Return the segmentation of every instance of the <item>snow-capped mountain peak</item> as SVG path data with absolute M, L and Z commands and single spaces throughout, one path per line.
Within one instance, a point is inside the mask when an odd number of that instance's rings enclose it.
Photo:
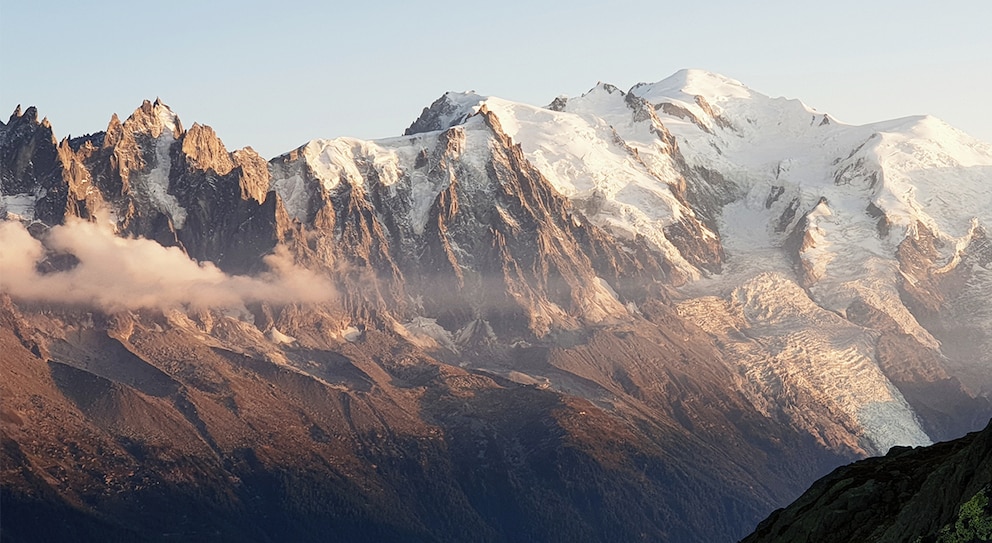
M 405 131 L 405 135 L 413 135 L 419 133 L 444 130 L 462 123 L 471 115 L 478 112 L 479 106 L 489 98 L 479 95 L 472 91 L 464 92 L 447 92 L 429 106 L 425 108 L 418 119 Z
M 328 190 L 333 189 L 343 177 L 360 183 L 364 176 L 354 167 L 356 155 L 363 157 L 359 162 L 373 165 L 377 177 L 385 183 L 402 178 L 411 184 L 411 194 L 422 194 L 410 207 L 414 210 L 426 210 L 423 200 L 429 202 L 445 187 L 419 184 L 418 158 L 442 132 L 460 126 L 469 139 L 479 141 L 495 130 L 520 146 L 528 160 L 560 194 L 570 199 L 593 223 L 627 240 L 642 237 L 674 264 L 681 277 L 699 277 L 701 264 L 708 269 L 720 264 L 716 254 L 690 255 L 679 247 L 671 228 L 685 229 L 709 240 L 716 236 L 698 221 L 693 210 L 680 200 L 681 172 L 671 149 L 664 146 L 646 162 L 638 150 L 629 146 L 614 125 L 614 119 L 602 109 L 608 105 L 610 114 L 634 118 L 623 91 L 602 82 L 579 99 L 562 103 L 589 104 L 581 111 L 569 106 L 561 111 L 476 94 L 448 92 L 436 100 L 408 129 L 405 137 L 366 142 L 344 139 L 312 142 L 303 149 L 311 170 Z M 296 174 L 277 174 L 274 185 L 286 202 L 304 202 Z M 480 151 L 489 145 L 465 144 L 477 161 L 487 159 Z M 415 231 L 420 229 L 427 211 L 410 218 Z M 299 217 L 306 215 L 302 205 L 292 205 L 291 215 Z M 497 122 L 492 127 L 478 117 L 483 113 Z
M 728 77 L 700 70 L 684 70 L 656 83 L 635 85 L 628 93 L 602 82 L 577 98 L 559 98 L 544 109 L 491 97 L 447 94 L 432 107 L 438 126 L 462 122 L 483 109 L 498 118 L 503 131 L 522 148 L 531 163 L 596 224 L 623 238 L 642 236 L 689 278 L 706 278 L 686 286 L 687 294 L 727 295 L 731 287 L 771 269 L 785 274 L 783 279 L 805 287 L 815 305 L 840 315 L 859 300 L 870 300 L 904 333 L 928 348 L 940 349 L 940 342 L 905 303 L 900 245 L 921 224 L 941 240 L 936 262 L 950 271 L 978 231 L 991 225 L 988 183 L 991 148 L 931 117 L 917 117 L 860 126 L 845 124 L 794 99 L 768 97 Z M 717 239 L 728 255 L 722 272 L 711 276 L 671 227 L 709 216 L 715 228 L 697 227 L 695 237 Z M 927 442 L 897 391 L 891 413 L 868 426 L 866 437 L 883 449 L 893 433 L 916 436 L 913 443 Z M 830 365 L 851 363 L 846 354 L 826 350 L 816 367 L 822 377 L 844 369 Z M 870 394 L 858 399 L 846 398 L 837 408 L 853 414 L 864 412 L 874 400 Z M 877 371 L 873 390 L 893 389 Z M 895 431 L 883 422 L 896 417 L 904 430 Z M 990 289 L 982 287 L 972 296 L 984 297 Z M 827 341 L 840 346 L 840 337 Z
M 703 96 L 714 102 L 720 102 L 732 99 L 747 99 L 753 96 L 753 92 L 741 82 L 719 74 L 698 69 L 683 69 L 670 76 L 655 83 L 639 83 L 630 90 L 631 93 L 655 103 L 668 99 L 692 99 L 696 96 Z

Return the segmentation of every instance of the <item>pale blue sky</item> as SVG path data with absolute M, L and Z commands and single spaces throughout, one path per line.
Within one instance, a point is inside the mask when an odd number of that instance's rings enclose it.
M 266 159 L 318 137 L 352 136 L 366 138 L 397 136 L 436 98 L 448 90 L 470 90 L 543 106 L 560 94 L 576 96 L 603 80 L 625 89 L 638 82 L 661 80 L 681 68 L 699 68 L 726 74 L 767 95 L 797 98 L 846 122 L 861 123 L 916 114 L 933 114 L 979 138 L 992 142 L 992 1 L 913 1 L 750 2 L 728 1 L 525 1 L 325 2 L 306 0 L 291 2 L 181 0 L 167 2 L 0 0 L 0 114 L 5 119 L 17 104 L 34 105 L 52 121 L 57 137 L 103 130 L 114 111 L 126 117 L 145 98 L 162 97 L 189 127 L 194 121 L 213 126 L 230 149 L 252 144 Z

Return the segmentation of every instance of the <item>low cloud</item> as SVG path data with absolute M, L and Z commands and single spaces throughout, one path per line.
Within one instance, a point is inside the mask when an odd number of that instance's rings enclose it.
M 0 290 L 18 300 L 62 303 L 91 306 L 110 312 L 125 310 L 187 308 L 196 309 L 219 308 L 238 308 L 252 302 L 287 303 L 320 303 L 333 301 L 335 291 L 329 279 L 295 265 L 285 249 L 265 257 L 268 272 L 253 277 L 228 275 L 211 263 L 198 263 L 190 259 L 177 247 L 167 248 L 147 239 L 122 238 L 95 224 L 75 219 L 67 224 L 54 227 L 40 240 L 33 238 L 21 223 L 14 221 L 0 222 Z M 41 272 L 38 267 L 52 253 L 73 255 L 79 262 L 66 271 Z

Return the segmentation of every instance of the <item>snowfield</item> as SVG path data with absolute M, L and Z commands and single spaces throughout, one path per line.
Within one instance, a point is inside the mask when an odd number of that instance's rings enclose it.
M 914 316 L 900 299 L 901 270 L 895 254 L 900 243 L 923 225 L 940 240 L 947 270 L 957 265 L 976 232 L 992 229 L 992 145 L 979 141 L 932 117 L 913 117 L 858 126 L 844 123 L 797 100 L 767 97 L 730 78 L 699 70 L 683 70 L 657 83 L 636 85 L 627 92 L 602 82 L 578 98 L 560 97 L 545 108 L 469 93 L 446 93 L 413 126 L 429 127 L 411 135 L 372 142 L 351 139 L 315 140 L 301 149 L 308 172 L 274 170 L 273 186 L 296 219 L 308 217 L 307 174 L 314 177 L 322 190 L 335 191 L 343 179 L 360 188 L 370 175 L 405 202 L 405 230 L 421 236 L 435 198 L 451 183 L 418 167 L 418 162 L 444 145 L 459 164 L 459 181 L 487 190 L 486 167 L 493 133 L 481 117 L 488 113 L 557 191 L 569 198 L 588 220 L 625 240 L 640 236 L 692 281 L 682 287 L 682 311 L 706 328 L 708 319 L 744 319 L 744 335 L 763 349 L 744 348 L 736 365 L 751 384 L 755 404 L 770 401 L 776 388 L 796 389 L 854 422 L 868 448 L 881 452 L 893 445 L 920 445 L 930 443 L 905 399 L 880 370 L 874 358 L 874 337 L 842 317 L 850 303 L 861 299 L 889 316 L 901 330 L 929 349 L 941 349 L 941 344 Z M 719 240 L 726 254 L 720 274 L 700 269 L 670 240 L 665 228 L 683 220 L 698 221 L 701 236 Z M 992 273 L 982 269 L 972 275 L 971 294 L 958 301 L 959 307 L 970 307 L 979 328 L 992 332 Z M 447 345 L 451 333 L 426 320 L 406 324 L 410 333 Z M 609 284 L 602 281 L 599 320 L 606 319 L 609 312 L 628 312 Z M 962 371 L 992 374 L 992 354 Z M 813 336 L 795 333 L 796 321 L 820 330 Z M 449 147 L 452 129 L 463 139 L 455 152 Z M 719 317 L 710 311 L 717 306 L 730 313 Z

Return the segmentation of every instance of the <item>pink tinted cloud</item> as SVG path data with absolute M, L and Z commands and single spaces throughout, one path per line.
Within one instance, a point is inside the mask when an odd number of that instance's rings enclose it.
M 256 277 L 228 275 L 210 262 L 198 263 L 190 259 L 177 247 L 166 248 L 151 240 L 120 237 L 92 223 L 75 220 L 64 225 L 53 227 L 41 241 L 33 238 L 19 221 L 0 222 L 0 291 L 6 292 L 16 299 L 84 305 L 111 311 L 152 308 L 164 310 L 171 308 L 235 308 L 251 302 L 290 303 L 325 303 L 333 300 L 335 291 L 329 279 L 295 265 L 285 248 L 264 258 L 270 270 Z M 50 251 L 72 254 L 80 262 L 69 270 L 41 273 L 36 269 Z

